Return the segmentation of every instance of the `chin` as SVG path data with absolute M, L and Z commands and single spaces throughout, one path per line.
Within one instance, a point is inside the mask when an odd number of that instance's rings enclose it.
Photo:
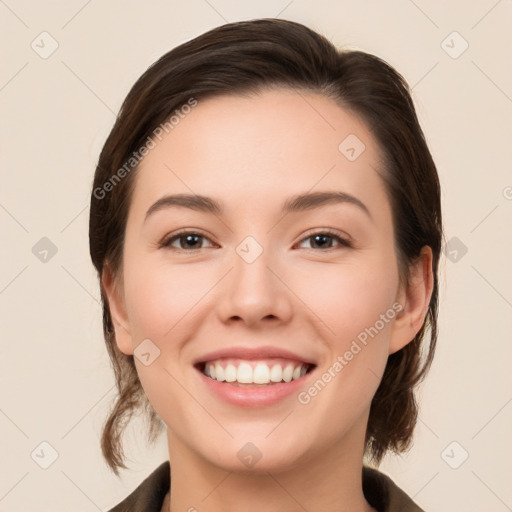
M 227 435 L 217 439 L 212 439 L 205 445 L 196 447 L 196 452 L 210 464 L 226 471 L 231 471 L 239 473 L 277 473 L 296 468 L 301 459 L 307 459 L 306 453 L 301 450 L 296 435 L 286 435 L 286 439 L 294 439 L 294 443 L 283 443 L 283 437 L 274 433 L 268 438 L 268 431 L 259 435 L 249 434 L 245 435 L 240 434 L 232 438 L 226 439 Z

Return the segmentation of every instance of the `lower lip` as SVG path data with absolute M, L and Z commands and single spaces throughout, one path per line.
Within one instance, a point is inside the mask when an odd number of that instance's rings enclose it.
M 246 407 L 250 408 L 259 407 L 266 407 L 277 403 L 294 394 L 298 394 L 303 389 L 306 382 L 314 372 L 314 368 L 303 376 L 288 383 L 281 383 L 258 387 L 240 386 L 233 385 L 225 382 L 220 382 L 207 376 L 200 370 L 196 368 L 202 381 L 206 384 L 210 391 L 226 402 L 241 407 Z

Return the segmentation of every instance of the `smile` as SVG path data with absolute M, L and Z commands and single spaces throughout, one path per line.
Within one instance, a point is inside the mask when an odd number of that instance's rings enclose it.
M 243 408 L 261 408 L 273 406 L 278 404 L 286 399 L 296 396 L 308 386 L 315 374 L 316 364 L 290 360 L 284 360 L 277 358 L 249 360 L 233 359 L 212 360 L 202 363 L 195 364 L 196 373 L 205 386 L 204 391 L 214 398 L 226 403 Z
M 247 360 L 228 358 L 205 362 L 202 369 L 203 374 L 210 378 L 219 382 L 233 383 L 235 385 L 271 385 L 284 382 L 287 383 L 298 379 L 306 374 L 313 366 L 311 364 L 277 358 L 260 360 Z

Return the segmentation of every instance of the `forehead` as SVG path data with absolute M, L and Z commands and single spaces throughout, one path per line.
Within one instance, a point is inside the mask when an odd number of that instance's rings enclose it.
M 263 91 L 253 96 L 227 95 L 201 100 L 160 140 L 155 139 L 156 144 L 144 158 L 138 169 L 132 205 L 134 209 L 145 208 L 164 194 L 175 193 L 201 194 L 227 199 L 234 208 L 266 208 L 274 202 L 281 207 L 283 198 L 313 190 L 340 190 L 367 200 L 373 195 L 373 201 L 384 200 L 382 182 L 376 170 L 382 167 L 379 157 L 379 148 L 367 127 L 357 116 L 342 108 L 328 97 L 315 93 L 285 89 Z

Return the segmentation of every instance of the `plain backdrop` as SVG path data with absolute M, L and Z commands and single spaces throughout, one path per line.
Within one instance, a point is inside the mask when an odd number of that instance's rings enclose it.
M 177 45 L 225 22 L 264 17 L 279 17 L 301 22 L 320 32 L 337 44 L 373 53 L 393 65 L 410 83 L 420 120 L 441 177 L 447 246 L 441 262 L 441 303 L 439 344 L 432 370 L 420 390 L 420 416 L 411 452 L 400 457 L 387 457 L 381 467 L 426 511 L 512 511 L 511 475 L 512 387 L 510 378 L 512 317 L 511 223 L 512 215 L 511 132 L 512 106 L 512 2 L 508 0 L 441 1 L 411 0 L 376 1 L 276 0 L 107 1 L 30 2 L 26 0 L 0 0 L 1 65 L 0 70 L 1 148 L 0 224 L 2 237 L 0 276 L 1 341 L 0 348 L 0 511 L 14 512 L 72 510 L 88 511 L 107 510 L 126 496 L 168 455 L 165 435 L 153 448 L 144 444 L 144 421 L 136 419 L 126 437 L 130 468 L 118 480 L 103 462 L 99 444 L 100 428 L 116 391 L 103 339 L 98 284 L 88 251 L 88 219 L 91 184 L 98 155 L 121 103 L 133 83 L 157 58 Z

